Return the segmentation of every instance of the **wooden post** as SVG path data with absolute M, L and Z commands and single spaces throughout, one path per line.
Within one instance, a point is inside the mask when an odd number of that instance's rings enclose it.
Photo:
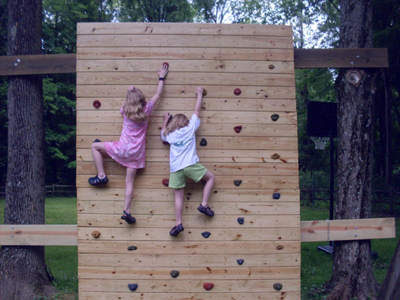
M 389 268 L 386 275 L 385 279 L 381 287 L 379 295 L 377 300 L 389 300 L 400 299 L 400 240 L 399 240 Z

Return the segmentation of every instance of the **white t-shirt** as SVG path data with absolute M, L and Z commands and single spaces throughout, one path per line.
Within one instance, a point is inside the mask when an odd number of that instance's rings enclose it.
M 161 133 L 161 139 L 169 143 L 170 145 L 170 172 L 175 172 L 185 168 L 198 162 L 199 158 L 196 151 L 196 140 L 195 133 L 200 125 L 200 119 L 194 114 L 193 114 L 187 126 L 174 131 L 170 133 L 166 136 L 163 135 L 163 130 Z

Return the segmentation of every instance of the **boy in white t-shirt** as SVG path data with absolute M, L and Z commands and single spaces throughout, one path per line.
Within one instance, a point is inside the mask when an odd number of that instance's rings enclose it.
M 201 213 L 211 217 L 215 214 L 208 205 L 208 201 L 213 187 L 215 179 L 214 175 L 199 163 L 199 158 L 196 152 L 196 140 L 195 133 L 200 125 L 199 115 L 200 111 L 203 93 L 203 88 L 199 87 L 196 89 L 197 99 L 194 113 L 189 121 L 187 117 L 183 114 L 177 114 L 170 120 L 171 115 L 168 113 L 163 114 L 163 124 L 161 132 L 161 139 L 170 144 L 170 172 L 169 187 L 175 189 L 175 205 L 176 225 L 170 232 L 170 236 L 177 236 L 180 232 L 184 230 L 182 223 L 182 216 L 184 196 L 184 188 L 186 185 L 186 176 L 197 182 L 201 180 L 206 181 L 203 192 L 203 199 L 198 209 Z

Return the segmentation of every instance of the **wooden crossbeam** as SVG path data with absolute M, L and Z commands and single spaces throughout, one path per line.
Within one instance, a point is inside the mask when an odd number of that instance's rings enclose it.
M 294 49 L 294 58 L 295 68 L 303 69 L 312 68 L 389 68 L 387 48 L 340 49 L 336 49 Z M 46 74 L 76 73 L 76 54 L 50 54 L 46 55 L 35 55 L 3 56 L 0 57 L 0 76 L 12 76 L 23 75 Z
M 334 241 L 377 239 L 396 238 L 395 218 L 377 218 L 375 219 L 332 220 L 308 221 L 301 221 L 301 242 Z M 19 246 L 76 246 L 78 243 L 77 225 L 0 225 L 0 246 L 6 246 L 10 245 Z

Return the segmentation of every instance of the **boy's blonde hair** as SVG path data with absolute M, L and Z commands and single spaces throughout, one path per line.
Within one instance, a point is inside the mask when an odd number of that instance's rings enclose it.
M 125 100 L 123 103 L 123 111 L 127 118 L 131 119 L 135 122 L 140 123 L 144 122 L 147 118 L 148 116 L 147 115 L 144 111 L 145 105 L 146 107 L 147 102 L 143 94 L 139 89 L 133 87 L 129 87 L 127 95 Z
M 165 136 L 174 131 L 184 127 L 188 125 L 189 123 L 189 121 L 185 114 L 177 114 L 175 115 L 174 115 L 170 122 L 168 124 L 163 133 L 164 135 Z

